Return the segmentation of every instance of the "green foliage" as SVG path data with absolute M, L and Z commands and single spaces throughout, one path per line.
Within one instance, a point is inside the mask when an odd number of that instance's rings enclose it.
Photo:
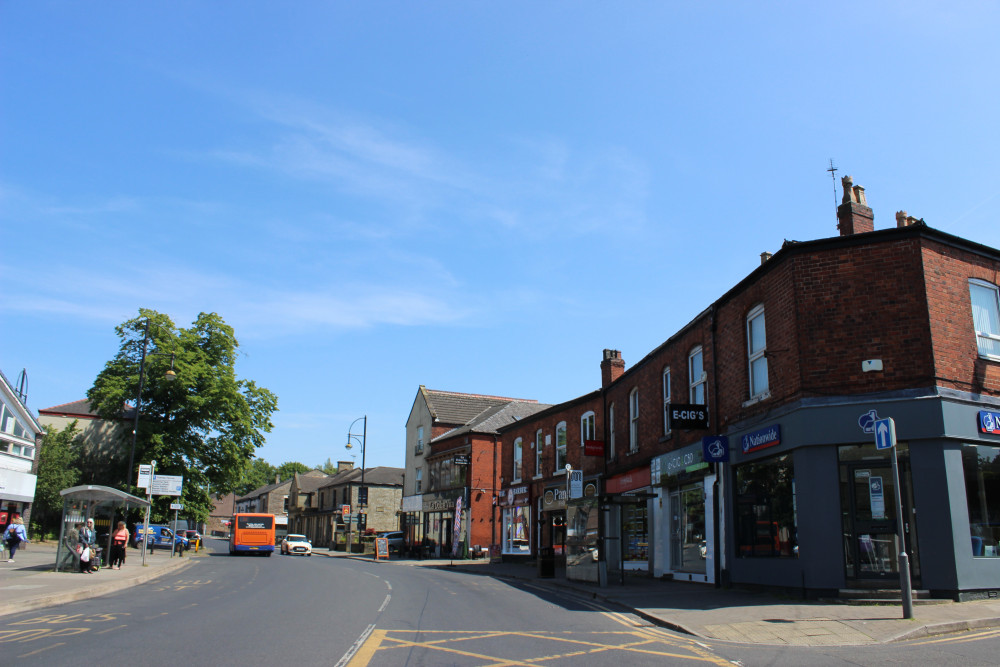
M 296 473 L 301 473 L 308 472 L 311 468 L 299 462 L 286 462 L 277 467 L 277 472 L 281 477 L 282 480 L 289 479 Z
M 315 466 L 315 468 L 320 470 L 325 473 L 329 475 L 334 475 L 338 473 L 338 468 L 329 457 L 324 464 Z
M 263 459 L 258 458 L 254 458 L 248 465 L 243 475 L 242 481 L 237 487 L 235 491 L 237 497 L 245 495 L 258 488 L 274 483 L 278 469 Z M 287 479 L 282 476 L 282 480 Z
M 182 499 L 185 516 L 206 521 L 211 508 L 208 492 L 223 494 L 237 490 L 255 453 L 273 427 L 270 416 L 277 410 L 277 398 L 272 392 L 235 374 L 238 343 L 233 329 L 216 313 L 201 313 L 188 329 L 177 329 L 168 316 L 142 308 L 138 316 L 115 328 L 121 342 L 117 355 L 107 363 L 86 395 L 99 415 L 106 419 L 122 419 L 124 406 L 134 404 L 139 387 L 145 325 L 150 323 L 133 469 L 125 474 L 128 457 L 119 463 L 117 471 L 109 469 L 105 485 L 120 486 L 123 479 L 135 480 L 138 464 L 155 460 L 157 474 L 184 475 L 184 494 Z M 168 507 L 171 498 L 159 498 L 153 514 L 162 521 L 160 504 Z M 164 375 L 172 366 L 177 378 L 170 382 Z
M 80 476 L 78 465 L 81 443 L 80 436 L 81 432 L 77 425 L 79 423 L 75 420 L 60 431 L 48 431 L 44 436 L 39 450 L 37 476 L 34 501 L 32 505 L 32 521 L 44 530 L 58 525 L 64 503 L 59 491 L 76 485 Z

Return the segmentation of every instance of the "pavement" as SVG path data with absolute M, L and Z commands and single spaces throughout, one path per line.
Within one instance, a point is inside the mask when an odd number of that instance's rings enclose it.
M 753 644 L 815 646 L 880 644 L 989 627 L 1000 627 L 1000 600 L 915 604 L 913 619 L 903 619 L 900 603 L 863 606 L 794 599 L 770 593 L 629 575 L 623 585 L 617 582 L 604 586 L 565 579 L 565 571 L 557 567 L 555 578 L 540 578 L 534 563 L 491 563 L 487 560 L 403 559 L 377 560 L 384 567 L 431 567 L 528 583 L 533 586 L 568 591 L 590 599 L 623 607 L 650 623 L 701 638 Z M 148 555 L 143 567 L 140 550 L 128 549 L 126 563 L 122 570 L 103 568 L 98 573 L 54 572 L 56 543 L 31 543 L 17 552 L 15 563 L 0 562 L 0 616 L 53 606 L 123 590 L 185 568 L 206 555 L 206 551 L 171 558 L 169 552 L 160 550 Z M 316 556 L 373 560 L 371 555 L 363 556 L 316 549 Z

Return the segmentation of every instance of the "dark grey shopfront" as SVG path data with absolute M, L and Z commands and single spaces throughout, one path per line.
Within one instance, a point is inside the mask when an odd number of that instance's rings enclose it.
M 902 392 L 888 396 L 809 400 L 795 404 L 763 421 L 730 432 L 731 461 L 725 468 L 725 551 L 723 559 L 723 581 L 798 589 L 814 595 L 857 586 L 899 587 L 895 491 L 888 453 L 875 449 L 872 420 L 891 416 L 896 422 L 904 528 L 914 587 L 928 590 L 935 596 L 965 599 L 1000 589 L 1000 436 L 980 427 L 980 412 L 1000 410 L 997 404 L 985 404 L 969 394 L 940 390 L 934 393 Z

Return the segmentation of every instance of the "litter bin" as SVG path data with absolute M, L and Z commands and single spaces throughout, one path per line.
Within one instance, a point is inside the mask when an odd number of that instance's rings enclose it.
M 538 578 L 554 578 L 555 574 L 555 549 L 552 547 L 540 547 L 538 558 Z

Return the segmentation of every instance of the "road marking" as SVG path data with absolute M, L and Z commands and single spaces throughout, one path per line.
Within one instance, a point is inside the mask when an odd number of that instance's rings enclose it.
M 384 600 L 384 601 L 376 613 L 380 614 L 383 612 L 388 605 L 391 599 L 391 595 L 387 595 Z
M 336 663 L 335 667 L 341 667 L 357 665 L 367 665 L 371 658 L 371 656 L 378 648 L 381 642 L 381 638 L 376 638 L 373 643 L 371 649 L 367 646 L 369 637 L 372 636 L 375 629 L 374 624 L 368 626 L 359 638 L 355 642 L 344 656 Z M 363 658 L 362 662 L 356 662 Z M 379 632 L 374 633 L 377 636 Z
M 962 643 L 1000 636 L 1000 629 L 992 629 L 986 631 L 958 636 L 951 636 L 943 638 L 912 642 L 908 642 L 909 645 L 926 645 L 944 643 Z
M 61 646 L 65 645 L 65 642 L 59 642 L 46 647 L 40 648 L 28 653 L 19 655 L 18 658 L 24 658 L 36 655 L 48 650 Z
M 109 628 L 98 632 L 95 634 L 104 634 L 110 632 L 114 632 L 114 631 L 123 629 L 129 627 L 125 624 L 123 624 L 113 628 Z

